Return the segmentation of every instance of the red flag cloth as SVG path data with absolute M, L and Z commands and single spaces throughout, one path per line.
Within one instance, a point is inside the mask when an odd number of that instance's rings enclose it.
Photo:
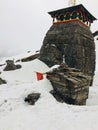
M 37 72 L 36 71 L 37 80 L 41 80 L 45 77 L 43 77 L 43 73 Z

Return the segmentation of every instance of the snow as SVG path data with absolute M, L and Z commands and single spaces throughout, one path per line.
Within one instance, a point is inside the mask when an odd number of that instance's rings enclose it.
M 35 60 L 28 62 L 19 62 L 16 64 L 21 64 L 22 68 L 17 70 L 11 71 L 3 71 L 3 70 L 5 66 L 1 66 L 0 68 L 0 72 L 2 72 L 0 76 L 1 77 L 6 80 L 7 80 L 7 84 L 0 85 L 0 130 L 66 130 L 97 130 L 98 128 L 98 122 L 97 124 L 98 118 L 98 80 L 97 82 L 98 73 L 96 73 L 94 81 L 93 87 L 90 87 L 89 97 L 87 101 L 87 105 L 83 106 L 69 105 L 65 103 L 61 103 L 57 102 L 53 96 L 48 91 L 52 90 L 52 86 L 50 82 L 44 76 L 44 80 L 37 81 L 35 72 L 38 71 L 43 73 L 50 70 L 50 68 L 45 64 L 36 58 Z M 42 93 L 40 99 L 36 102 L 34 106 L 28 104 L 28 103 L 24 102 L 24 98 L 30 93 L 32 93 L 33 92 L 38 92 Z

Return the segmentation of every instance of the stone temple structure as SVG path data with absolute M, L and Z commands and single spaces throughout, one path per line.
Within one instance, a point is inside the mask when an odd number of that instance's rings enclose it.
M 69 67 L 79 69 L 86 75 L 90 76 L 91 77 L 91 81 L 90 85 L 92 85 L 93 78 L 95 70 L 95 58 L 96 60 L 95 51 L 95 47 L 94 38 L 92 33 L 90 29 L 91 25 L 96 18 L 81 4 L 80 5 L 72 6 L 67 8 L 61 9 L 54 11 L 49 12 L 49 13 L 53 20 L 53 25 L 51 26 L 44 39 L 43 44 L 40 50 L 40 55 L 39 59 L 46 63 L 50 67 L 56 64 L 61 64 L 62 62 L 68 65 Z

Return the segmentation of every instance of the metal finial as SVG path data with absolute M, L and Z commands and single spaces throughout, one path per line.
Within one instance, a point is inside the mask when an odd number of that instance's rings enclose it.
M 75 6 L 76 4 L 76 0 L 69 0 L 68 4 L 69 2 L 69 6 Z

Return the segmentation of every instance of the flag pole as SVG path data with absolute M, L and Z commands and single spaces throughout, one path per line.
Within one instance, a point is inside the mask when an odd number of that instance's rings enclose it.
M 68 3 L 69 7 L 71 5 L 75 6 L 76 4 L 76 0 L 69 0 Z
M 74 7 L 76 4 L 76 0 L 74 0 Z

